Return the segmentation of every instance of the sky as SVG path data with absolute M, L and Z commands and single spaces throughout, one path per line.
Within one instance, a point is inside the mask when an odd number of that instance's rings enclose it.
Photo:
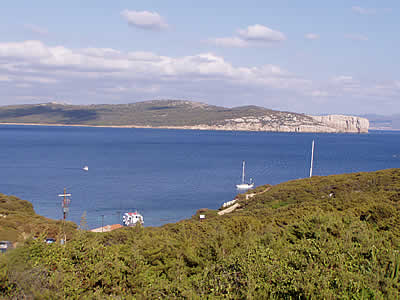
M 304 1 L 282 0 L 215 1 L 138 0 L 32 1 L 15 0 L 2 2 L 0 24 L 0 105 L 26 104 L 52 102 L 75 104 L 114 104 L 163 99 L 189 100 L 228 107 L 255 105 L 273 109 L 311 114 L 400 114 L 400 21 L 400 0 L 370 0 Z

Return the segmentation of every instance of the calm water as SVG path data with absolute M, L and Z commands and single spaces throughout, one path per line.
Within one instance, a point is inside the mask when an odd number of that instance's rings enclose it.
M 119 223 L 119 212 L 131 211 L 136 208 L 144 215 L 145 226 L 156 226 L 190 217 L 197 209 L 205 207 L 215 209 L 236 196 L 235 184 L 240 182 L 242 160 L 246 160 L 246 175 L 255 179 L 256 185 L 275 184 L 292 179 L 306 177 L 309 171 L 311 143 L 315 138 L 314 175 L 324 175 L 400 167 L 400 132 L 373 132 L 367 135 L 339 134 L 304 134 L 252 132 L 185 131 L 175 130 L 94 128 L 23 126 L 14 126 L 0 125 L 0 193 L 12 194 L 32 202 L 37 213 L 55 219 L 62 217 L 61 200 L 57 195 L 63 192 L 64 187 L 72 194 L 69 219 L 78 223 L 85 211 L 88 224 L 91 228 L 101 226 L 101 219 L 104 214 L 104 224 Z M 90 167 L 88 173 L 81 169 L 86 165 Z

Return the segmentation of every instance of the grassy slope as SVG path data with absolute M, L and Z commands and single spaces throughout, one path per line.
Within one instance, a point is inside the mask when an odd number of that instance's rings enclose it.
M 61 222 L 45 218 L 36 214 L 31 203 L 13 196 L 7 196 L 0 193 L 0 240 L 8 240 L 14 242 L 22 241 L 29 236 L 37 236 L 43 234 L 49 237 L 53 237 L 54 238 L 58 236 L 61 226 Z M 67 222 L 66 230 L 69 235 L 69 237 L 74 230 L 75 226 L 71 222 Z
M 247 116 L 260 116 L 268 114 L 278 114 L 279 112 L 255 106 L 250 106 L 231 108 L 233 109 L 203 104 L 195 102 L 164 100 L 162 101 L 149 101 L 130 104 L 108 105 L 71 105 L 51 104 L 10 106 L 0 107 L 0 123 L 35 123 L 58 124 L 102 125 L 126 125 L 149 126 L 178 126 L 202 124 L 207 124 L 212 125 L 224 119 L 229 119 Z M 304 115 L 294 114 L 302 118 L 306 118 Z
M 218 216 L 216 211 L 206 211 L 207 219 L 200 222 L 196 215 L 192 219 L 156 228 L 127 228 L 103 235 L 81 232 L 65 247 L 55 244 L 47 246 L 38 241 L 29 241 L 25 246 L 15 250 L 0 260 L 0 292 L 7 296 L 49 296 L 53 298 L 90 296 L 95 297 L 135 295 L 139 299 L 170 298 L 288 298 L 372 298 L 400 298 L 400 168 L 375 172 L 318 177 L 287 182 L 273 187 L 267 192 L 246 201 L 244 196 L 239 197 L 242 208 L 228 215 Z

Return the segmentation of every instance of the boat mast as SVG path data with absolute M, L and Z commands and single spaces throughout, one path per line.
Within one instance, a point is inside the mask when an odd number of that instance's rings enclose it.
M 311 159 L 310 174 L 310 178 L 312 177 L 313 165 L 314 148 L 314 139 L 312 142 L 312 150 Z
M 243 161 L 242 172 L 242 184 L 244 184 L 245 178 L 245 161 Z

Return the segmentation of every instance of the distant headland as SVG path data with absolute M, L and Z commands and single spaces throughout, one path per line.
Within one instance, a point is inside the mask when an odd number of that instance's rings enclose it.
M 125 127 L 130 128 L 156 128 L 179 129 L 212 130 L 245 131 L 301 132 L 348 133 L 368 133 L 369 125 L 368 119 L 355 116 L 336 115 L 314 116 L 297 113 L 278 111 L 256 106 L 245 106 L 230 108 L 215 106 L 197 102 L 178 100 L 156 100 L 127 104 L 73 105 L 52 102 L 39 104 L 4 106 L 0 107 L 0 124 L 71 126 Z

